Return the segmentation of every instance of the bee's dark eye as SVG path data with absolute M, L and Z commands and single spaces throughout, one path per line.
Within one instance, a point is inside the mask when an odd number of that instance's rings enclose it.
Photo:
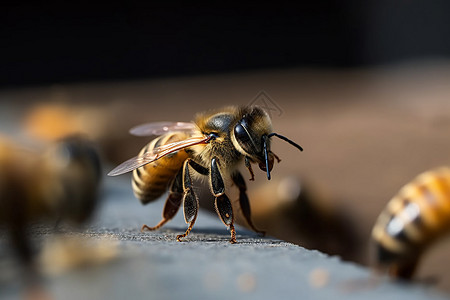
M 247 132 L 244 127 L 240 124 L 237 124 L 234 129 L 235 136 L 238 141 L 238 142 L 246 144 L 247 143 L 250 141 L 250 138 Z
M 250 136 L 248 132 L 241 123 L 238 123 L 234 128 L 234 134 L 237 141 L 242 148 L 242 149 L 248 153 L 253 153 L 254 151 L 254 146 Z

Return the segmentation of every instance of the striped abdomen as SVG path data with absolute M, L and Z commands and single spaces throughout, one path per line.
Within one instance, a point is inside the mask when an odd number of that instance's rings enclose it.
M 185 150 L 180 150 L 180 151 L 170 154 L 144 166 L 136 169 L 133 171 L 132 182 L 132 186 L 134 194 L 144 205 L 158 198 L 167 190 L 168 186 L 177 173 L 182 167 L 184 161 L 189 157 Z M 183 140 L 187 138 L 187 134 L 180 132 L 173 132 L 161 136 L 153 140 L 140 151 L 139 156 L 160 146 L 174 142 Z
M 415 266 L 423 250 L 435 239 L 447 232 L 450 228 L 450 168 L 443 167 L 423 173 L 402 188 L 399 192 L 388 204 L 377 220 L 372 232 L 372 237 L 376 244 L 378 253 L 377 262 L 382 265 L 394 264 L 396 276 L 410 277 L 414 271 Z

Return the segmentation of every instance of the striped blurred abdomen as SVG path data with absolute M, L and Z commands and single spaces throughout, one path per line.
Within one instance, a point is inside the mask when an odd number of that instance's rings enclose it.
M 402 259 L 413 259 L 418 258 L 423 250 L 433 241 L 449 231 L 450 227 L 450 168 L 446 167 L 442 167 L 421 174 L 412 181 L 403 187 L 395 197 L 391 199 L 384 210 L 380 215 L 372 231 L 372 237 L 377 245 L 379 251 L 377 261 L 382 264 L 385 263 L 395 262 Z
M 144 166 L 136 169 L 133 171 L 132 180 L 132 186 L 134 194 L 144 205 L 159 198 L 167 189 L 169 185 L 177 173 L 182 168 L 183 162 L 189 157 L 185 149 L 172 153 Z M 156 148 L 167 144 L 183 140 L 188 138 L 187 133 L 177 132 L 173 132 L 157 137 L 148 144 L 140 151 L 139 156 Z

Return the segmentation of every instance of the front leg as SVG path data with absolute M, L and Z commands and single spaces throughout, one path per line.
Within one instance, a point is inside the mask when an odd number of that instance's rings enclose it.
M 254 181 L 254 173 L 250 162 L 248 157 L 246 156 L 245 155 L 244 162 L 246 167 L 249 171 L 251 176 L 252 177 L 248 180 L 253 181 Z
M 230 243 L 236 243 L 236 234 L 235 229 L 233 224 L 234 220 L 233 212 L 231 203 L 229 199 L 225 193 L 225 185 L 220 172 L 217 158 L 215 156 L 211 161 L 210 183 L 212 191 L 215 197 L 215 207 L 218 214 L 221 220 L 225 225 L 229 226 L 231 235 Z
M 275 158 L 277 161 L 278 164 L 279 162 L 280 164 L 281 160 L 274 152 L 270 151 L 269 151 Z
M 241 173 L 237 172 L 232 175 L 232 179 L 233 181 L 239 189 L 240 194 L 239 197 L 239 201 L 241 208 L 243 214 L 249 226 L 256 232 L 264 236 L 266 232 L 258 230 L 253 224 L 253 223 L 251 219 L 251 211 L 248 197 L 246 191 L 246 184 L 244 179 Z

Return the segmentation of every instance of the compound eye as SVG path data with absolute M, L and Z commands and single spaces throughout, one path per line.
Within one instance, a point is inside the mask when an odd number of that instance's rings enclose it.
M 237 124 L 234 129 L 235 136 L 238 141 L 244 143 L 248 143 L 250 140 L 250 138 L 247 132 L 241 124 Z
M 237 141 L 243 149 L 244 150 L 249 153 L 253 151 L 251 151 L 252 147 L 252 142 L 250 137 L 248 133 L 243 126 L 239 123 L 234 127 L 234 134 Z

